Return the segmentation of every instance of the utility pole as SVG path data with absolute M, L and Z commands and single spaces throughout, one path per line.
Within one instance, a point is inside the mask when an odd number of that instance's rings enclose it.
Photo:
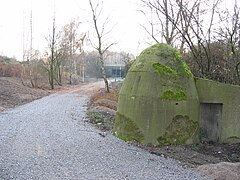
M 29 74 L 32 87 L 35 87 L 35 85 L 33 81 L 33 77 L 32 77 L 33 75 L 33 71 L 32 73 L 33 69 L 32 64 L 33 64 L 32 59 L 33 54 L 32 56 L 33 46 L 33 37 L 32 33 L 33 35 L 32 20 L 32 8 L 31 6 L 30 15 L 30 47 L 29 52 L 30 50 L 29 55 L 28 63 L 29 65 Z
M 22 60 L 24 63 L 25 57 L 25 23 L 24 25 L 25 21 L 25 13 L 23 10 L 23 15 L 22 30 L 23 30 L 22 37 L 23 42 L 22 47 L 23 45 L 22 50 L 22 54 L 23 52 L 22 56 Z
M 32 57 L 33 45 L 33 37 L 32 33 L 33 35 L 32 21 L 32 9 L 31 7 L 30 16 L 30 61 L 32 61 Z
M 54 64 L 54 60 L 55 56 L 54 58 L 55 48 L 55 29 L 56 31 L 55 22 L 55 10 L 54 12 L 53 19 L 52 34 L 51 50 L 50 69 L 50 75 L 49 79 L 51 87 L 51 89 L 54 89 L 54 66 L 53 68 Z
M 22 42 L 23 40 L 22 47 L 23 45 L 22 50 L 22 57 L 21 72 L 21 81 L 24 86 L 25 86 L 24 80 L 25 70 L 24 62 L 25 60 L 25 11 L 23 11 L 23 16 L 22 29 L 23 33 L 22 31 Z

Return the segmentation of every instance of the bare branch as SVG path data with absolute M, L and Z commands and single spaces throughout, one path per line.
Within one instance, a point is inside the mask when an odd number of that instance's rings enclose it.
M 108 45 L 102 50 L 103 54 L 107 51 L 108 51 L 108 49 L 114 45 L 118 44 L 116 43 L 111 43 Z
M 102 46 L 104 46 L 103 41 L 103 36 L 106 35 L 106 29 L 105 31 L 106 26 L 109 22 L 109 18 L 106 18 L 103 24 L 102 23 L 102 28 L 100 31 L 98 24 L 97 25 L 98 19 L 99 17 L 103 8 L 103 4 L 102 3 L 100 9 L 101 7 L 100 13 L 97 14 L 97 11 L 99 7 L 99 0 L 96 6 L 94 7 L 92 3 L 92 0 L 89 0 L 90 8 L 91 6 L 92 17 L 94 25 L 95 33 L 96 31 L 98 44 L 97 46 L 92 46 L 98 51 L 99 55 L 99 62 L 101 69 L 101 70 L 105 84 L 107 92 L 110 92 L 108 82 L 106 75 L 106 73 L 104 65 L 104 55 L 108 49 L 112 46 L 116 44 L 117 43 L 111 43 L 105 47 Z M 107 31 L 107 35 L 109 32 L 111 31 Z

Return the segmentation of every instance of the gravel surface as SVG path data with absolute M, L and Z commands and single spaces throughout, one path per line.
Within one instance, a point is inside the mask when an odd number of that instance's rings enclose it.
M 111 135 L 110 133 L 103 137 L 99 130 L 86 122 L 84 118 L 86 113 L 88 96 L 84 95 L 84 91 L 78 92 L 55 94 L 49 96 L 0 114 L 0 179 L 41 179 L 45 180 L 74 179 L 135 179 L 139 180 L 144 179 L 154 180 L 155 179 L 192 179 L 203 179 L 201 176 L 190 170 L 182 168 L 178 162 L 153 155 L 144 150 L 129 144 Z

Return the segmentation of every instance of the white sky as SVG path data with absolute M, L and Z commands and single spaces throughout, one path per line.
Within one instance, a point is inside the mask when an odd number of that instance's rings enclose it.
M 21 60 L 23 52 L 23 32 L 24 30 L 25 44 L 29 42 L 30 22 L 30 10 L 32 7 L 33 17 L 33 49 L 42 52 L 47 45 L 47 42 L 45 38 L 51 31 L 54 8 L 54 0 L 0 0 L 0 55 L 14 56 Z M 140 26 L 140 18 L 144 17 L 137 11 L 139 7 L 137 4 L 138 0 L 104 0 L 104 12 L 103 16 L 107 15 L 112 18 L 109 25 L 109 29 L 115 24 L 113 31 L 109 35 L 110 41 L 118 42 L 118 44 L 109 50 L 115 51 L 119 51 L 121 50 L 132 53 L 136 55 L 144 49 L 147 45 L 144 40 L 145 32 Z M 90 8 L 88 0 L 55 0 L 56 18 L 56 23 L 58 30 L 64 25 L 68 23 L 73 19 L 78 17 L 80 22 L 84 22 L 79 26 L 85 31 L 89 31 L 91 35 L 92 29 L 89 22 L 91 22 Z M 93 0 L 94 3 L 97 0 Z
M 24 44 L 29 46 L 30 18 L 30 10 L 32 7 L 33 17 L 33 50 L 39 50 L 42 54 L 47 46 L 46 37 L 51 33 L 54 5 L 55 3 L 56 19 L 56 23 L 58 30 L 64 25 L 76 18 L 83 22 L 80 26 L 82 32 L 89 32 L 92 38 L 94 31 L 90 24 L 92 20 L 90 12 L 90 8 L 88 0 L 0 0 L 0 55 L 6 55 L 10 57 L 15 56 L 18 60 L 22 60 L 23 48 L 23 31 L 25 36 Z M 140 8 L 139 4 L 141 0 L 103 0 L 104 4 L 103 15 L 103 20 L 108 16 L 112 19 L 108 27 L 110 28 L 115 25 L 113 31 L 108 35 L 110 42 L 119 42 L 109 50 L 113 51 L 125 51 L 137 55 L 145 48 L 150 45 L 146 43 L 146 41 L 150 42 L 149 37 L 140 25 L 146 21 L 145 17 L 138 11 Z M 224 9 L 227 6 L 232 5 L 235 0 L 224 0 Z M 93 0 L 91 1 L 95 2 L 98 0 Z

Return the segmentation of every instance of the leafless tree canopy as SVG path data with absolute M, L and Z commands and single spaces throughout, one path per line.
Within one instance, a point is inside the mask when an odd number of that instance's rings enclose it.
M 196 76 L 208 78 L 224 82 L 239 84 L 240 80 L 239 70 L 240 62 L 239 56 L 240 48 L 240 31 L 239 8 L 237 1 L 235 1 L 235 5 L 233 9 L 229 9 L 221 10 L 221 5 L 222 1 L 218 0 L 209 1 L 207 0 L 161 0 L 163 1 L 155 0 L 142 0 L 142 8 L 141 12 L 147 17 L 148 25 L 143 27 L 156 43 L 165 42 L 173 46 L 178 48 L 188 62 Z M 147 13 L 146 8 L 148 9 L 150 13 Z

